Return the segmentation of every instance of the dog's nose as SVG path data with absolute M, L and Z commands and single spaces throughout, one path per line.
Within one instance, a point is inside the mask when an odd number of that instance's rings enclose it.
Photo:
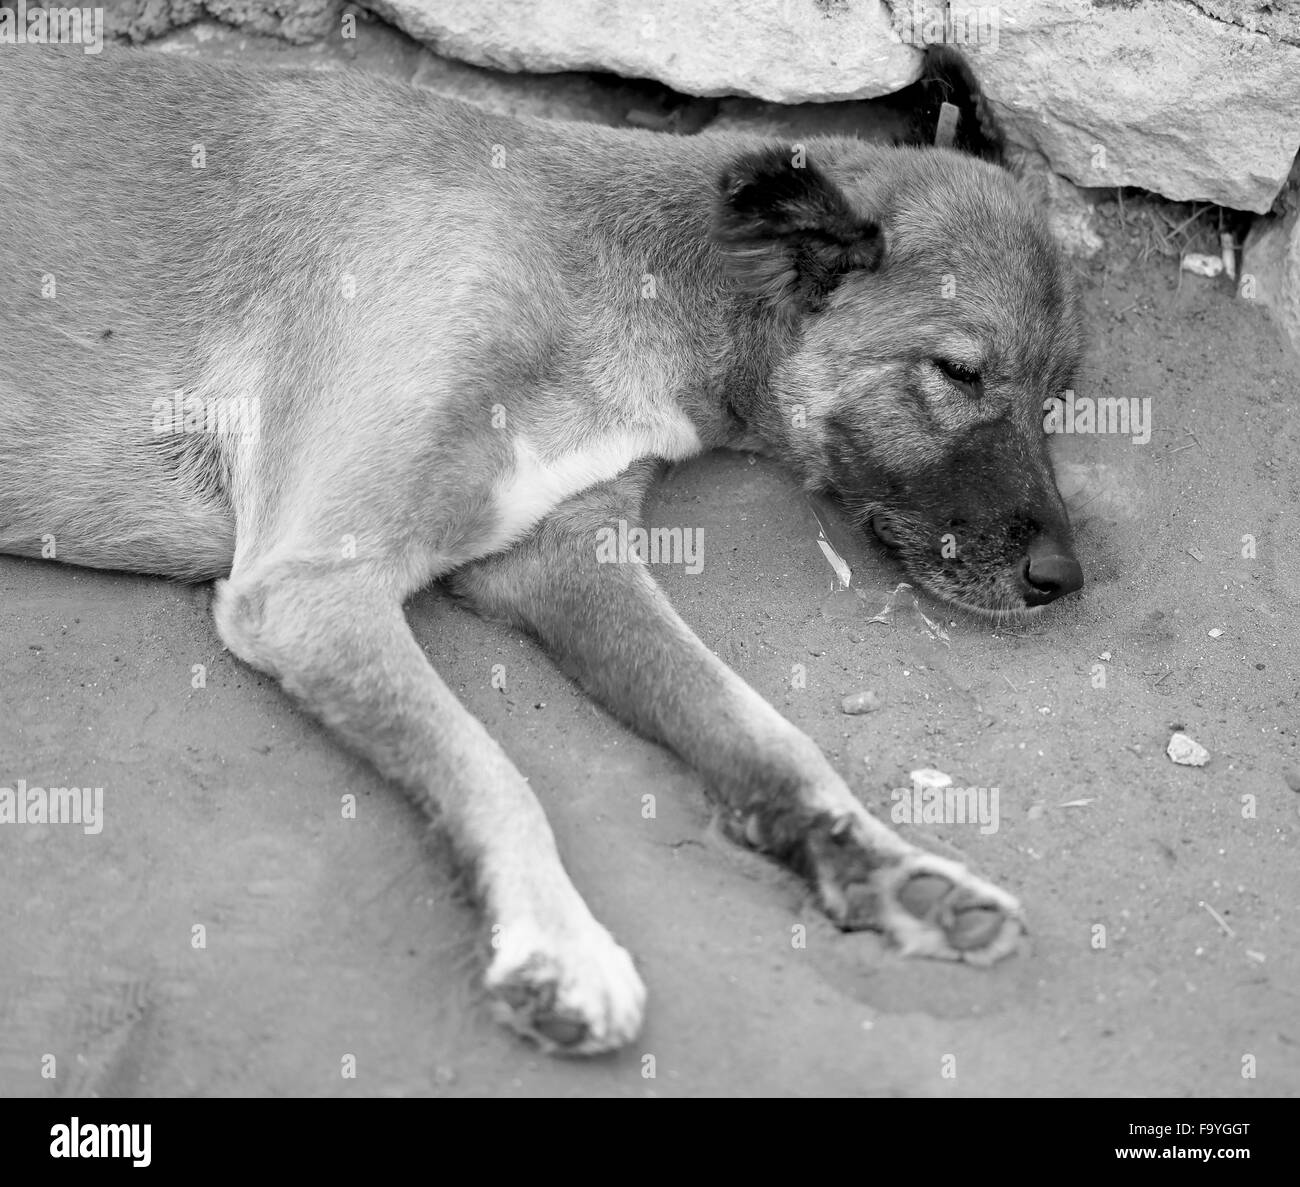
M 1032 540 L 1024 560 L 1022 571 L 1028 587 L 1024 595 L 1027 603 L 1032 606 L 1043 605 L 1081 588 L 1083 584 L 1083 572 L 1077 560 L 1053 538 L 1043 535 Z

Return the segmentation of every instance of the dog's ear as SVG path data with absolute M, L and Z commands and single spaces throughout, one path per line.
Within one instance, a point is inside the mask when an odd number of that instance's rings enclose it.
M 721 177 L 713 233 L 727 270 L 740 287 L 758 300 L 798 312 L 817 311 L 845 274 L 855 270 L 876 270 L 883 254 L 883 238 L 877 223 L 856 213 L 841 190 L 798 151 L 792 152 L 776 146 L 744 154 L 728 164 Z

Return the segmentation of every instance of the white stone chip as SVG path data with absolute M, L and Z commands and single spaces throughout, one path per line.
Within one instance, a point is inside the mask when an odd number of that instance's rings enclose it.
M 1176 732 L 1170 738 L 1167 748 L 1167 754 L 1173 762 L 1180 765 L 1203 766 L 1208 762 L 1210 755 L 1206 749 L 1184 733 Z

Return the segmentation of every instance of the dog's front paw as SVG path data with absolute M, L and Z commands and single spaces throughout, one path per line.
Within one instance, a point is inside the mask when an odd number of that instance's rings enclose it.
M 589 1055 L 614 1050 L 631 1041 L 640 1030 L 647 994 L 630 956 L 595 919 L 579 933 L 559 940 L 528 924 L 503 926 L 497 930 L 498 949 L 484 980 L 494 999 L 494 1012 L 498 1019 L 552 1054 Z
M 886 933 L 906 954 L 961 960 L 980 965 L 991 964 L 1015 951 L 1025 931 L 1019 902 L 1010 894 L 971 873 L 960 863 L 916 849 L 882 854 L 871 846 L 869 832 L 854 817 L 842 817 L 836 824 L 816 829 L 808 842 L 814 881 L 826 912 L 844 930 L 873 929 Z

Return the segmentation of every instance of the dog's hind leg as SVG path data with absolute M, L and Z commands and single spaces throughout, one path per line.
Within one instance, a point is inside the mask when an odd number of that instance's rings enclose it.
M 462 856 L 471 860 L 492 928 L 494 953 L 486 978 L 502 1019 L 550 1049 L 585 1054 L 616 1048 L 637 1034 L 644 1006 L 644 988 L 629 956 L 594 918 L 565 873 L 543 811 L 518 771 L 482 726 L 457 700 L 427 661 L 405 622 L 398 590 L 384 573 L 355 562 L 338 566 L 265 560 L 251 565 L 237 564 L 230 579 L 219 584 L 215 613 L 222 640 L 239 658 L 270 674 L 351 747 L 420 802 L 436 809 Z
M 810 739 L 780 715 L 704 646 L 677 614 L 641 564 L 599 563 L 597 534 L 622 518 L 635 522 L 650 469 L 637 467 L 622 478 L 569 501 L 550 516 L 534 535 L 508 553 L 478 562 L 455 574 L 453 587 L 484 613 L 509 619 L 535 633 L 574 670 L 591 693 L 647 736 L 663 741 L 703 774 L 722 802 L 735 837 L 779 858 L 808 878 L 828 914 L 842 927 L 881 929 L 908 952 L 988 964 L 1014 949 L 1023 930 L 1017 900 L 954 862 L 916 849 L 865 810 Z

